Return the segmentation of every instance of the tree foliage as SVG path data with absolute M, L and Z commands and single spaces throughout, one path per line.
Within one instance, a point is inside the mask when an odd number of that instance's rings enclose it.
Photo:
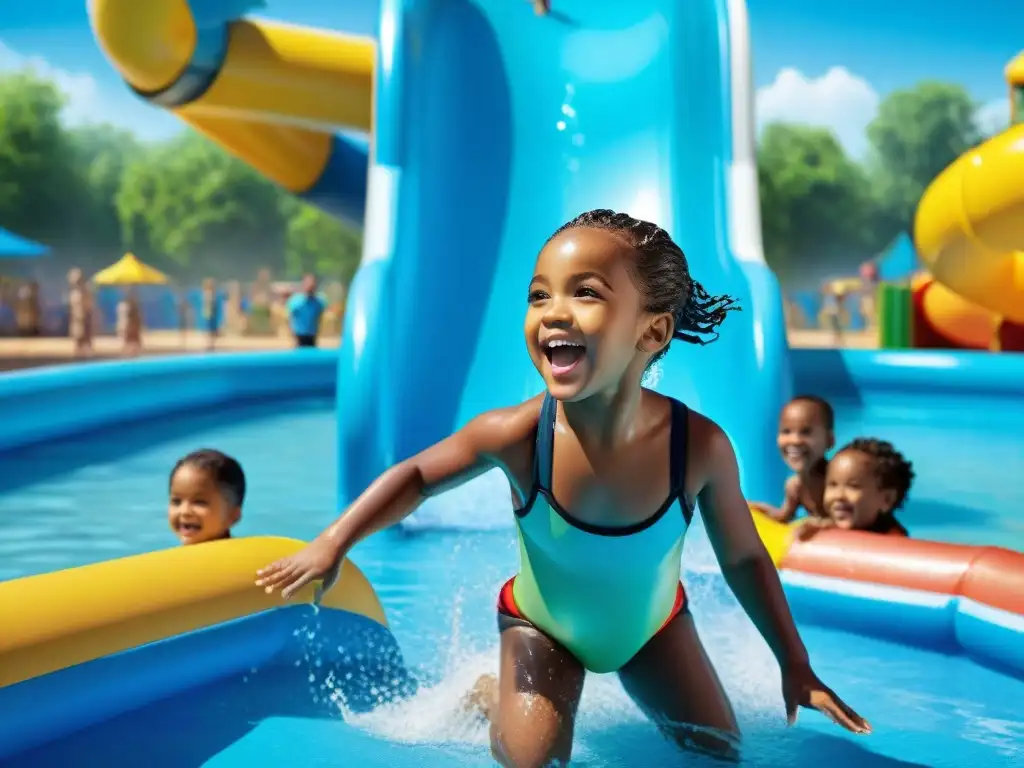
M 873 193 L 885 218 L 884 227 L 892 233 L 909 229 L 919 199 L 932 180 L 955 159 L 978 143 L 983 137 L 976 120 L 977 106 L 961 86 L 937 82 L 925 82 L 912 89 L 891 92 L 881 103 L 876 117 L 866 129 L 872 152 L 868 162 L 874 185 Z
M 361 237 L 358 231 L 310 206 L 302 205 L 288 219 L 286 238 L 285 265 L 287 274 L 297 275 L 311 272 L 336 279 L 348 285 L 354 275 L 361 257 Z
M 284 233 L 287 225 L 283 217 L 279 191 L 247 166 L 227 154 L 198 134 L 188 134 L 145 152 L 127 167 L 116 200 L 125 245 L 139 254 L 171 263 L 178 273 L 219 277 L 235 276 L 243 264 L 253 273 L 261 266 L 268 266 L 279 273 L 283 262 Z
M 74 155 L 69 137 L 61 125 L 60 115 L 65 99 L 53 84 L 39 77 L 29 69 L 0 78 L 0 224 L 15 229 L 24 236 L 56 242 L 64 241 L 72 230 L 67 202 L 75 199 L 80 186 L 76 183 Z
M 824 129 L 793 125 L 777 124 L 767 127 L 762 139 L 759 158 L 759 175 L 766 256 L 781 280 L 789 284 L 819 277 L 810 265 L 821 264 L 830 267 L 855 267 L 863 258 L 864 250 L 870 247 L 869 224 L 874 209 L 868 181 L 862 168 L 848 158 L 832 133 Z
M 90 272 L 109 264 L 128 249 L 185 282 L 207 277 L 248 279 L 267 266 L 277 275 L 295 277 L 311 269 L 327 279 L 351 279 L 360 257 L 360 233 L 299 202 L 198 134 L 187 132 L 169 141 L 153 144 L 141 143 L 131 132 L 104 124 L 70 128 L 60 118 L 66 100 L 54 84 L 30 70 L 0 76 L 0 226 L 49 245 L 55 257 L 46 264 L 58 274 L 74 264 Z
M 767 259 L 782 281 L 792 287 L 807 287 L 825 276 L 852 271 L 858 263 L 874 256 L 901 232 L 909 232 L 920 196 L 938 173 L 981 139 L 974 102 L 958 85 L 926 82 L 914 88 L 891 93 L 881 102 L 877 116 L 868 127 L 869 155 L 862 164 L 849 157 L 830 131 L 804 126 L 775 124 L 767 127 L 761 135 L 758 158 L 764 240 Z
M 70 129 L 61 122 L 64 98 L 54 84 L 30 70 L 0 76 L 0 226 L 53 247 L 55 270 L 61 271 L 74 264 L 92 271 L 130 249 L 184 281 L 207 276 L 249 278 L 263 266 L 290 277 L 310 271 L 349 281 L 359 262 L 361 234 L 313 208 L 303 205 L 200 136 L 190 133 L 160 144 L 143 144 L 126 131 L 104 125 Z M 927 184 L 949 163 L 980 140 L 975 105 L 962 87 L 927 81 L 914 88 L 888 94 L 867 131 L 871 150 L 862 163 L 847 156 L 834 136 L 825 130 L 795 125 L 771 125 L 762 133 L 759 151 L 759 177 L 766 253 L 772 265 L 788 285 L 808 284 L 826 274 L 849 271 L 911 225 L 916 204 Z

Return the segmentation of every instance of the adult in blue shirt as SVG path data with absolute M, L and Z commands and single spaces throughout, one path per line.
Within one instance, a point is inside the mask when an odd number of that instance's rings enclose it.
M 295 338 L 297 347 L 315 347 L 317 343 L 317 337 L 322 315 L 327 305 L 326 298 L 317 291 L 317 281 L 314 275 L 306 275 L 303 279 L 301 291 L 294 294 L 288 299 L 287 308 L 291 330 Z

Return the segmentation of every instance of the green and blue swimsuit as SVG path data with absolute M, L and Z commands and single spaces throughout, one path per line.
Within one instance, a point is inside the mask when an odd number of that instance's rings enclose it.
M 515 512 L 521 560 L 519 573 L 502 588 L 498 603 L 500 629 L 523 624 L 534 627 L 567 649 L 590 671 L 602 674 L 620 669 L 675 616 L 687 607 L 680 579 L 682 544 L 693 512 L 685 496 L 685 480 L 689 410 L 680 402 L 672 400 L 670 493 L 657 512 L 645 520 L 629 526 L 597 526 L 575 518 L 558 503 L 552 493 L 552 470 L 557 401 L 548 394 L 544 399 L 537 430 L 533 487 L 527 505 Z

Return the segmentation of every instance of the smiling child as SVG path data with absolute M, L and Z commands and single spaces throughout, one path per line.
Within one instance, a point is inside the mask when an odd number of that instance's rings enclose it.
M 196 544 L 230 537 L 231 528 L 239 522 L 246 489 L 244 473 L 238 461 L 222 452 L 212 449 L 200 449 L 180 458 L 170 473 L 168 516 L 170 526 L 183 545 Z

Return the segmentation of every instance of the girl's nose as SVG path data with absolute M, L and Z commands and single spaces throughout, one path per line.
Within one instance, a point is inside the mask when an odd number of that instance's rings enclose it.
M 542 319 L 545 324 L 549 326 L 571 325 L 573 318 L 567 302 L 557 299 L 555 299 L 550 302 Z

